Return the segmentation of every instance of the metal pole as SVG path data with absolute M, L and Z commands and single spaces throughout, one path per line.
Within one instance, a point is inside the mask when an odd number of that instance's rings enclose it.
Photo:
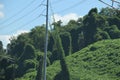
M 47 52 L 48 40 L 48 5 L 49 7 L 48 3 L 49 5 L 49 0 L 47 0 L 46 9 L 46 30 L 45 34 L 46 32 L 45 37 L 45 47 L 44 51 L 45 49 L 44 54 L 44 73 L 43 80 L 46 80 L 46 72 L 47 60 Z

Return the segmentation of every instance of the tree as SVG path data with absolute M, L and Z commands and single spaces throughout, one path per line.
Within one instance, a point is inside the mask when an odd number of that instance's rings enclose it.
M 60 54 L 60 62 L 62 71 L 57 75 L 56 76 L 54 80 L 58 80 L 56 79 L 63 80 L 70 80 L 70 75 L 69 77 L 70 73 L 69 75 L 69 69 L 68 71 L 67 65 L 65 60 L 65 56 L 64 49 L 63 50 L 61 39 L 59 34 L 57 33 L 59 32 L 57 27 L 59 26 L 54 26 L 55 28 L 55 33 L 54 31 L 53 36 L 55 43 L 55 45 L 58 51 L 58 54 Z
M 84 17 L 83 24 L 83 31 L 85 43 L 85 46 L 94 42 L 94 37 L 93 37 L 96 33 L 97 24 L 96 26 L 97 11 L 96 8 L 91 10 L 90 10 L 87 16 Z
M 119 28 L 117 29 L 120 29 L 120 18 L 119 18 L 115 16 L 116 17 L 111 17 L 107 19 L 109 23 L 110 26 L 115 25 Z
M 43 56 L 40 56 L 39 64 L 37 70 L 36 80 L 42 80 L 42 73 L 43 67 L 42 69 L 43 65 Z
M 71 54 L 72 52 L 72 43 L 71 45 L 72 41 L 71 36 L 69 32 L 62 32 L 64 33 L 60 33 L 60 36 L 62 41 L 62 45 L 65 52 L 65 56 L 67 56 Z
M 71 38 L 71 43 L 70 43 L 72 47 L 72 51 L 71 49 L 72 53 L 73 53 L 79 50 L 79 46 L 78 39 L 80 32 L 81 34 L 82 29 L 81 25 L 82 27 L 82 20 L 80 17 L 77 21 L 73 20 L 70 20 L 67 25 L 64 26 L 63 29 L 64 27 L 64 32 L 61 33 L 70 33 L 69 38 Z M 64 45 L 64 44 L 63 43 L 63 45 Z
M 29 43 L 30 44 L 31 44 L 31 40 L 29 38 L 28 33 L 24 33 L 20 34 L 20 35 L 16 37 L 12 37 L 10 40 L 10 44 L 7 45 L 7 53 L 10 54 L 10 55 L 15 57 L 18 58 L 20 57 L 24 50 L 25 45 Z
M 98 40 L 100 40 L 100 36 L 101 38 L 102 39 L 109 39 L 109 37 L 107 36 L 109 36 L 107 32 L 104 32 L 104 29 L 107 27 L 109 27 L 109 25 L 107 21 L 106 17 L 103 16 L 98 14 L 96 8 L 93 9 L 89 11 L 91 12 L 87 13 L 89 14 L 85 16 L 83 22 L 83 32 L 85 45 L 86 47 L 89 43 L 90 44 Z M 99 37 L 99 39 L 95 38 L 98 37 Z M 101 30 L 100 32 L 98 31 Z
M 35 57 L 35 50 L 34 46 L 30 45 L 32 44 L 27 44 L 24 49 L 24 51 L 20 57 L 20 59 L 18 60 L 23 61 L 29 59 L 34 59 Z
M 111 39 L 113 39 L 120 38 L 120 31 L 116 25 L 113 25 L 104 29 L 106 30 L 104 31 L 108 32 L 109 36 L 110 34 Z
M 45 39 L 44 41 L 45 37 L 45 28 L 43 24 L 42 26 L 38 26 L 31 30 L 30 34 L 29 35 L 32 40 L 32 42 L 35 48 L 39 50 L 44 51 L 44 43 Z
M 101 15 L 109 17 L 113 17 L 117 15 L 117 14 L 116 10 L 108 7 L 104 8 L 102 8 L 99 13 Z
M 12 80 L 14 76 L 13 77 L 14 66 L 13 68 L 14 59 L 10 57 L 10 56 L 6 54 L 2 54 L 1 56 L 0 54 L 0 80 Z
M 24 50 L 22 54 L 18 60 L 18 65 L 17 72 L 20 74 L 15 74 L 18 76 L 16 77 L 20 77 L 23 76 L 28 69 L 36 67 L 35 66 L 35 61 L 34 63 L 35 55 L 35 49 L 31 44 L 27 44 L 24 49 Z M 30 60 L 31 60 L 31 62 L 27 61 Z
M 110 39 L 110 38 L 109 34 L 105 31 L 102 30 L 98 28 L 97 31 L 97 32 L 94 36 L 95 41 L 103 40 L 106 39 Z
M 3 50 L 4 52 L 2 41 L 0 41 L 0 54 L 3 54 Z

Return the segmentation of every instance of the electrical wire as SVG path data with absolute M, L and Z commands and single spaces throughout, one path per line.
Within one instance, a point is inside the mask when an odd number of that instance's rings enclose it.
M 110 0 L 112 1 L 112 8 L 114 4 L 114 0 Z
M 120 2 L 115 0 L 112 1 L 119 4 L 120 4 Z
M 5 28 L 10 26 L 9 25 L 13 24 L 19 21 L 27 16 L 31 14 L 36 10 L 43 5 L 44 0 L 43 0 L 41 4 L 36 7 L 24 15 L 16 19 L 10 23 L 4 26 L 5 27 L 0 26 L 0 30 L 1 29 Z
M 49 2 L 50 9 L 52 16 L 52 21 L 54 22 L 49 22 L 50 29 L 52 32 L 52 23 L 55 23 L 54 11 L 53 10 L 52 4 L 53 3 Z
M 45 10 L 45 8 L 41 13 L 40 15 L 29 21 L 19 27 L 18 27 L 15 29 L 9 32 L 9 33 L 12 32 L 13 32 L 19 29 L 23 28 L 28 25 L 40 18 L 42 15 L 43 17 L 43 14 Z
M 65 0 L 57 0 L 55 1 L 54 1 L 53 5 L 54 3 L 58 3 Z M 51 2 L 50 1 L 50 3 L 51 3 Z
M 24 11 L 32 4 L 36 1 L 34 0 L 31 1 L 31 2 L 19 11 L 17 12 L 13 15 L 2 22 L 0 23 L 1 25 L 12 19 L 17 16 L 17 15 L 22 13 Z
M 55 1 L 51 4 L 55 5 L 58 4 L 63 1 L 65 0 L 56 0 L 58 1 Z
M 67 8 L 64 9 L 60 11 L 57 11 L 57 13 L 65 12 L 69 10 L 78 6 L 88 0 L 82 0 L 72 5 Z
M 50 4 L 50 8 L 52 16 L 53 22 L 55 22 L 54 13 L 51 2 L 48 4 Z
M 114 9 L 116 8 L 107 3 L 101 0 L 99 0 L 99 1 L 112 8 Z

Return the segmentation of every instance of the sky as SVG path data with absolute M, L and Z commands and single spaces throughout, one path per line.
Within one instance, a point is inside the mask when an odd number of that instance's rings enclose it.
M 33 28 L 36 26 L 40 25 L 45 24 L 46 6 L 46 0 L 0 0 L 0 41 L 2 41 L 4 45 L 4 49 L 9 42 L 9 40 L 12 36 L 16 36 L 24 32 L 28 32 Z M 108 6 L 104 4 L 97 0 L 49 0 L 49 22 L 52 23 L 52 17 L 51 17 L 54 12 L 55 21 L 61 20 L 64 23 L 62 24 L 66 24 L 69 20 L 74 19 L 72 20 L 77 20 L 78 18 L 83 16 L 87 14 L 91 8 L 98 8 L 99 11 L 101 8 L 108 7 Z M 111 4 L 111 0 L 104 0 L 106 3 Z

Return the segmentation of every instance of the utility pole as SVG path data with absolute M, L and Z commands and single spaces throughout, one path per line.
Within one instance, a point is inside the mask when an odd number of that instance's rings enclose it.
M 43 80 L 46 80 L 46 72 L 47 60 L 47 53 L 48 41 L 48 13 L 49 9 L 48 11 L 49 4 L 49 0 L 47 0 L 46 3 L 46 26 L 45 39 L 45 43 L 44 56 L 44 70 L 43 74 L 44 72 L 43 76 Z
M 114 0 L 110 0 L 112 1 L 112 8 L 114 4 Z
M 112 8 L 115 9 L 115 7 L 113 7 L 113 2 L 112 5 L 111 5 L 107 3 L 102 0 L 99 0 L 99 1 Z

